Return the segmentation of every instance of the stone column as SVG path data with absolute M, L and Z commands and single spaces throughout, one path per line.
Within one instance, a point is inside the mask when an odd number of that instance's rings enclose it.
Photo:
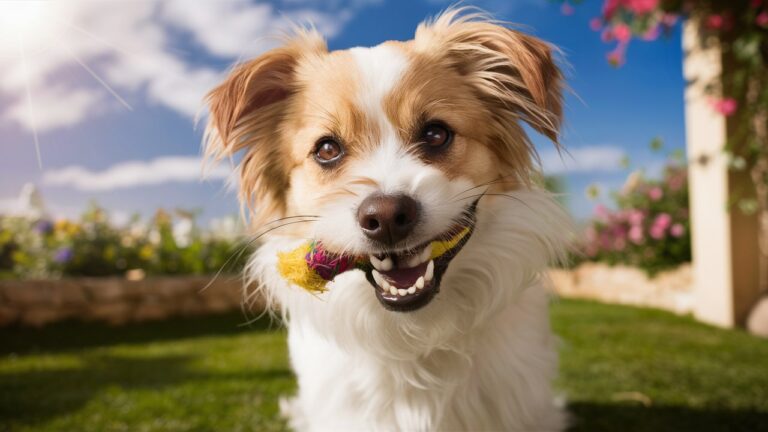
M 749 216 L 730 205 L 734 197 L 752 193 L 754 189 L 747 173 L 729 170 L 723 148 L 730 133 L 735 130 L 736 117 L 726 118 L 712 109 L 711 98 L 705 91 L 706 85 L 729 69 L 717 40 L 701 41 L 696 21 L 690 20 L 684 24 L 683 42 L 684 56 L 684 74 L 688 84 L 685 93 L 687 150 L 690 163 L 689 176 L 694 288 L 694 315 L 698 320 L 725 327 L 743 326 L 750 309 L 757 300 L 759 292 L 758 271 L 758 225 L 756 216 Z

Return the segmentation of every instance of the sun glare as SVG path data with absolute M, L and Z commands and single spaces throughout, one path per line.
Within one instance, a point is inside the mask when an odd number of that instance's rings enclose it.
M 79 57 L 71 42 L 72 30 L 101 44 L 111 45 L 103 39 L 67 19 L 71 15 L 71 4 L 61 0 L 0 0 L 0 60 L 18 62 L 19 71 L 23 79 L 22 89 L 26 97 L 27 125 L 31 130 L 36 152 L 38 164 L 42 170 L 42 162 L 37 127 L 33 83 L 29 76 L 36 66 L 35 59 L 42 58 L 42 54 L 48 50 L 60 50 L 69 54 L 75 64 L 79 65 L 95 80 L 128 110 L 133 109 L 98 73 Z
M 51 12 L 52 5 L 49 1 L 35 0 L 12 0 L 8 1 L 0 1 L 0 43 L 8 44 L 9 42 L 16 43 L 16 39 L 22 39 L 26 42 L 35 42 L 49 34 L 54 24 L 52 20 L 53 16 Z

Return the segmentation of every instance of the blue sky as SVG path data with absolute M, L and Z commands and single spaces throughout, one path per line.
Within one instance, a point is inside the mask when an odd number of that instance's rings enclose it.
M 410 40 L 417 24 L 450 4 L 436 0 L 283 0 L 278 2 L 191 0 L 108 2 L 83 1 L 40 3 L 42 11 L 34 11 L 27 30 L 0 30 L 0 210 L 12 207 L 22 185 L 32 182 L 38 185 L 52 213 L 67 216 L 77 215 L 91 199 L 122 216 L 137 212 L 149 215 L 157 208 L 202 208 L 204 220 L 237 212 L 236 195 L 226 187 L 226 166 L 214 170 L 207 180 L 199 181 L 200 129 L 193 123 L 203 95 L 236 59 L 255 55 L 271 46 L 263 37 L 281 31 L 289 20 L 312 19 L 327 37 L 331 49 L 373 45 L 388 39 Z M 561 15 L 558 5 L 546 0 L 471 1 L 501 19 L 524 25 L 527 31 L 560 47 L 568 63 L 566 74 L 572 93 L 566 96 L 566 124 L 563 142 L 573 156 L 561 163 L 544 137 L 534 137 L 549 173 L 565 176 L 569 205 L 577 217 L 589 215 L 594 204 L 584 197 L 585 186 L 595 183 L 606 189 L 619 187 L 628 173 L 617 161 L 626 153 L 634 167 L 657 172 L 665 156 L 649 150 L 650 139 L 661 136 L 667 151 L 684 148 L 682 55 L 679 28 L 668 38 L 652 43 L 632 41 L 626 65 L 618 69 L 608 66 L 604 56 L 609 49 L 588 26 L 589 19 L 599 14 L 600 0 L 587 0 L 570 16 Z M 42 159 L 42 170 L 36 159 L 33 130 L 37 129 Z M 0 16 L 8 6 L 6 1 L 0 2 Z

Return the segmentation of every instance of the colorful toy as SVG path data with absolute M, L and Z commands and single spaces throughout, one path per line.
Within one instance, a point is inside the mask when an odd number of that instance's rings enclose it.
M 325 291 L 327 283 L 343 272 L 355 269 L 367 270 L 371 265 L 367 256 L 355 256 L 334 254 L 325 250 L 320 242 L 312 241 L 303 244 L 290 252 L 278 252 L 278 272 L 289 282 L 314 293 L 321 293 Z M 449 240 L 438 240 L 431 242 L 431 259 L 438 258 L 453 249 L 470 231 L 470 227 L 466 227 Z

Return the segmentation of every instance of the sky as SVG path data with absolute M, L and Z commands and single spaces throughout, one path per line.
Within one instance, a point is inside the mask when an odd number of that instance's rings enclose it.
M 203 221 L 239 212 L 235 193 L 228 182 L 230 169 L 226 164 L 209 169 L 204 179 L 201 175 L 200 145 L 203 127 L 195 119 L 203 112 L 202 97 L 223 78 L 233 63 L 258 55 L 276 44 L 272 37 L 294 22 L 311 22 L 326 36 L 330 50 L 375 45 L 385 40 L 410 40 L 418 23 L 451 5 L 442 0 L 225 0 L 25 1 L 0 0 L 0 213 L 12 209 L 24 184 L 37 185 L 52 215 L 60 217 L 76 217 L 93 200 L 106 207 L 118 221 L 134 213 L 150 216 L 157 208 L 200 210 Z M 583 192 L 588 185 L 599 185 L 603 202 L 609 199 L 608 191 L 620 187 L 631 169 L 643 169 L 656 176 L 664 164 L 665 154 L 684 147 L 682 54 L 679 25 L 668 38 L 653 42 L 631 42 L 626 65 L 614 69 L 605 59 L 610 48 L 588 25 L 589 19 L 599 15 L 601 0 L 587 0 L 570 15 L 562 15 L 559 4 L 548 0 L 481 0 L 463 2 L 483 8 L 497 18 L 521 25 L 523 30 L 556 45 L 563 53 L 563 66 L 570 91 L 566 94 L 565 126 L 562 142 L 570 154 L 559 155 L 544 137 L 532 136 L 542 157 L 545 174 L 562 176 L 566 189 L 566 201 L 576 218 L 589 217 L 595 204 Z M 664 152 L 652 152 L 648 143 L 657 136 L 665 142 Z M 621 166 L 626 155 L 631 168 Z

